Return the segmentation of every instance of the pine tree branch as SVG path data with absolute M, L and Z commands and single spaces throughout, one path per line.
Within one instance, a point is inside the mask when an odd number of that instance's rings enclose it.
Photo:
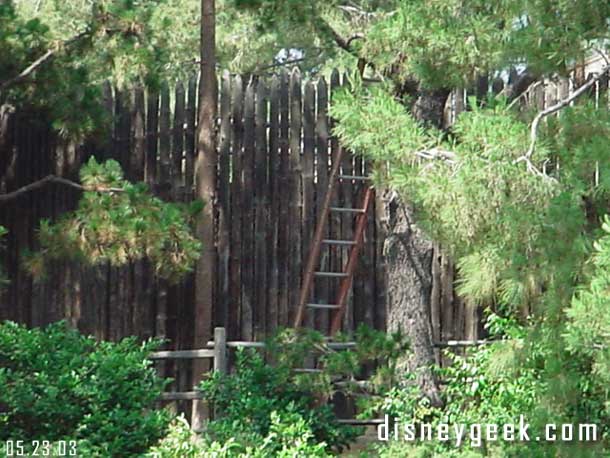
M 14 191 L 0 195 L 0 203 L 4 203 L 14 199 L 26 193 L 40 188 L 50 183 L 56 183 L 65 185 L 81 191 L 100 192 L 108 193 L 109 192 L 122 193 L 126 189 L 111 187 L 89 186 L 85 186 L 73 181 L 54 175 L 48 175 L 48 176 L 24 186 Z
M 316 19 L 319 24 L 319 29 L 328 33 L 332 38 L 338 47 L 351 54 L 357 57 L 359 57 L 355 51 L 351 47 L 351 43 L 354 39 L 361 38 L 365 38 L 357 34 L 347 39 L 342 36 L 324 19 L 318 15 Z
M 517 159 L 516 162 L 519 162 L 529 160 L 535 151 L 535 147 L 538 135 L 538 129 L 542 119 L 564 108 L 589 89 L 607 73 L 610 69 L 610 65 L 608 65 L 586 83 L 584 84 L 566 98 L 551 106 L 539 112 L 534 119 L 531 126 L 530 135 L 530 145 L 525 155 Z
M 78 34 L 71 38 L 62 42 L 54 48 L 48 50 L 15 76 L 6 80 L 0 82 L 0 92 L 8 87 L 18 83 L 30 76 L 35 71 L 54 57 L 61 49 L 71 45 L 89 34 L 90 30 L 87 30 Z
M 531 158 L 534 153 L 538 136 L 538 131 L 541 121 L 546 117 L 566 107 L 589 89 L 607 73 L 610 71 L 610 65 L 607 65 L 596 75 L 567 97 L 561 100 L 557 103 L 537 113 L 531 125 L 530 132 L 530 144 L 528 149 L 525 154 L 516 159 L 513 163 L 516 164 L 521 162 L 525 162 L 528 170 L 536 175 L 549 179 L 555 180 L 538 169 L 533 163 Z

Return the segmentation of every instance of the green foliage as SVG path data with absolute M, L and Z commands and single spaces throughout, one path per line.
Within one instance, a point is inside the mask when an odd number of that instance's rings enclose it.
M 26 257 L 25 264 L 29 271 L 36 277 L 44 275 L 45 263 L 57 259 L 78 260 L 90 265 L 94 265 L 108 262 L 114 265 L 121 265 L 146 257 L 151 260 L 157 274 L 172 281 L 191 271 L 201 249 L 201 245 L 193 235 L 190 224 L 193 216 L 202 209 L 201 201 L 196 201 L 189 205 L 169 203 L 151 195 L 144 184 L 133 184 L 124 179 L 119 163 L 111 160 L 100 164 L 92 157 L 80 171 L 81 181 L 84 187 L 91 190 L 85 191 L 76 211 L 64 215 L 56 222 L 42 220 L 38 236 L 42 250 Z
M 582 381 L 582 387 L 592 399 L 603 400 L 595 406 L 591 416 L 607 423 L 610 418 L 610 401 L 608 401 L 608 388 L 610 384 L 610 218 L 606 215 L 602 228 L 605 234 L 595 244 L 596 252 L 592 259 L 594 269 L 584 288 L 579 289 L 566 311 L 568 321 L 565 338 L 568 349 L 575 359 L 581 360 L 591 372 L 592 377 Z
M 502 100 L 488 100 L 483 104 L 472 103 L 447 133 L 422 127 L 408 111 L 409 101 L 394 99 L 405 81 L 425 87 L 449 87 L 466 83 L 481 70 L 503 71 L 519 60 L 534 73 L 547 70 L 562 75 L 587 46 L 603 49 L 608 45 L 598 39 L 608 32 L 608 5 L 595 2 L 559 2 L 550 7 L 547 2 L 481 2 L 403 2 L 399 12 L 373 26 L 362 49 L 370 60 L 390 74 L 394 86 L 369 90 L 357 83 L 334 99 L 333 114 L 339 121 L 335 131 L 347 146 L 377 163 L 376 184 L 391 187 L 414 205 L 418 224 L 455 257 L 459 271 L 457 289 L 466 300 L 497 310 L 488 319 L 489 328 L 510 340 L 476 351 L 467 357 L 454 359 L 454 364 L 442 374 L 448 379 L 446 409 L 437 412 L 422 403 L 408 380 L 389 393 L 382 408 L 419 419 L 501 423 L 519 411 L 536 423 L 608 423 L 608 333 L 603 256 L 603 240 L 597 244 L 597 261 L 588 262 L 593 243 L 599 234 L 598 222 L 608 208 L 610 160 L 607 150 L 609 112 L 590 103 L 578 103 L 545 120 L 539 131 L 530 165 L 522 158 L 530 146 L 531 112 L 519 113 Z M 591 451 L 572 448 L 572 444 L 540 444 L 529 449 L 499 445 L 485 450 L 489 456 L 550 456 L 559 452 L 572 456 L 588 456 L 608 449 L 607 439 Z M 435 444 L 422 444 L 416 451 L 423 456 L 467 456 Z M 600 18 L 575 9 L 596 7 Z M 514 24 L 508 28 L 490 26 L 494 24 Z
M 447 388 L 448 404 L 442 415 L 454 415 L 464 420 L 487 419 L 504 420 L 503 413 L 514 413 L 510 406 L 517 406 L 538 422 L 608 423 L 607 398 L 607 310 L 602 277 L 596 277 L 590 288 L 571 300 L 581 280 L 592 268 L 586 261 L 598 229 L 595 222 L 607 208 L 610 161 L 607 151 L 608 114 L 587 104 L 571 107 L 541 130 L 532 163 L 540 170 L 548 163 L 560 163 L 560 167 L 549 168 L 547 177 L 535 173 L 518 160 L 529 147 L 529 128 L 522 115 L 513 113 L 502 102 L 484 109 L 475 107 L 460 116 L 446 140 L 430 141 L 439 135 L 422 129 L 398 103 L 379 91 L 356 90 L 353 94 L 343 94 L 335 99 L 334 114 L 340 122 L 336 131 L 347 146 L 380 163 L 377 180 L 400 192 L 414 203 L 420 225 L 456 257 L 459 270 L 458 291 L 468 300 L 499 309 L 508 317 L 528 326 L 520 333 L 525 342 L 521 346 L 501 345 L 475 352 L 472 361 L 455 361 L 452 377 L 464 380 L 469 370 L 472 382 Z M 419 404 L 416 394 L 404 388 L 393 394 L 406 415 L 440 415 Z M 451 152 L 450 159 L 416 159 L 419 150 Z M 565 334 L 566 310 L 574 322 Z M 501 361 L 508 363 L 499 370 L 493 368 Z M 524 318 L 534 312 L 529 322 Z
M 380 69 L 399 68 L 393 77 L 400 80 L 414 78 L 431 86 L 451 87 L 460 86 L 492 68 L 496 65 L 502 56 L 502 47 L 497 45 L 507 40 L 510 30 L 498 25 L 507 18 L 515 14 L 513 2 L 490 2 L 483 0 L 477 0 L 465 2 L 458 0 L 417 0 L 400 2 L 393 15 L 373 25 L 362 48 L 362 54 Z
M 91 2 L 80 0 L 61 2 L 22 2 L 4 1 L 0 7 L 0 46 L 3 50 L 0 60 L 1 83 L 9 84 L 0 89 L 0 104 L 9 103 L 23 109 L 31 108 L 48 113 L 56 128 L 64 135 L 79 138 L 103 126 L 103 114 L 99 103 L 101 82 L 107 78 L 122 86 L 133 82 L 154 84 L 166 63 L 165 52 L 157 39 L 167 30 L 151 23 L 152 13 L 165 2 L 158 0 L 142 2 L 111 0 Z M 53 56 L 37 67 L 35 72 L 18 81 L 7 83 L 48 52 L 54 52 Z
M 216 441 L 223 443 L 232 438 L 247 447 L 255 447 L 272 432 L 274 415 L 290 419 L 287 425 L 302 423 L 308 431 L 311 445 L 324 442 L 329 448 L 342 448 L 354 437 L 355 431 L 348 427 L 343 427 L 335 423 L 333 413 L 328 405 L 320 405 L 314 393 L 301 389 L 297 383 L 291 381 L 293 375 L 291 369 L 285 366 L 269 366 L 265 364 L 262 357 L 253 351 L 238 351 L 236 358 L 235 374 L 224 376 L 217 374 L 202 383 L 201 388 L 204 396 L 218 411 L 222 412 L 222 417 L 211 422 L 208 429 L 212 438 Z M 277 441 L 265 447 L 269 448 L 274 446 L 277 452 L 286 445 Z
M 322 335 L 314 331 L 288 329 L 281 331 L 270 339 L 267 346 L 267 356 L 274 364 L 265 364 L 263 356 L 253 351 L 242 350 L 237 351 L 235 372 L 224 376 L 217 373 L 210 379 L 202 382 L 201 388 L 205 398 L 221 413 L 221 417 L 211 422 L 208 429 L 212 440 L 223 443 L 232 439 L 246 447 L 255 447 L 264 442 L 263 451 L 271 456 L 282 451 L 284 447 L 317 446 L 321 443 L 328 451 L 342 449 L 358 434 L 358 429 L 337 424 L 330 408 L 325 402 L 337 391 L 334 381 L 355 381 L 355 377 L 361 373 L 364 364 L 376 360 L 382 368 L 373 378 L 377 390 L 383 392 L 396 380 L 395 363 L 397 356 L 405 351 L 405 341 L 399 334 L 388 336 L 362 326 L 356 331 L 356 348 L 345 350 L 331 350 L 325 343 Z M 318 373 L 299 373 L 294 370 L 305 366 L 305 361 L 313 352 L 317 357 L 318 365 L 324 369 Z M 349 393 L 351 388 L 348 382 L 344 391 Z
M 78 455 L 100 458 L 138 456 L 163 436 L 170 419 L 166 412 L 152 409 L 155 400 L 163 390 L 165 384 L 157 376 L 147 356 L 159 343 L 151 341 L 141 344 L 131 337 L 117 343 L 97 342 L 91 337 L 86 337 L 60 322 L 43 329 L 29 329 L 11 322 L 0 323 L 0 382 L 3 388 L 0 392 L 0 440 L 22 440 L 29 443 L 33 440 L 78 440 Z
M 478 75 L 500 71 L 508 65 L 525 62 L 532 73 L 557 72 L 564 73 L 574 61 L 581 58 L 586 50 L 607 47 L 608 22 L 610 7 L 605 0 L 586 0 L 575 2 L 560 2 L 508 0 L 490 2 L 483 0 L 418 0 L 398 2 L 394 13 L 374 23 L 368 32 L 362 48 L 362 55 L 379 69 L 391 72 L 394 79 L 399 81 L 414 80 L 432 87 L 462 87 L 475 79 Z
M 174 421 L 167 436 L 145 456 L 149 458 L 272 458 L 316 457 L 323 458 L 330 457 L 325 450 L 325 443 L 315 443 L 310 429 L 301 416 L 297 415 L 280 417 L 276 412 L 272 412 L 270 420 L 269 434 L 265 437 L 252 437 L 251 442 L 257 445 L 248 446 L 231 438 L 222 444 L 216 441 L 211 441 L 206 438 L 194 438 L 187 422 L 183 418 L 179 418 Z
M 489 424 L 500 425 L 518 423 L 521 415 L 525 415 L 533 432 L 543 431 L 547 423 L 573 422 L 594 423 L 600 427 L 602 435 L 607 419 L 597 415 L 591 404 L 586 405 L 586 410 L 568 417 L 558 409 L 550 416 L 545 409 L 557 407 L 556 401 L 545 397 L 549 389 L 549 383 L 542 368 L 548 355 L 545 345 L 530 338 L 530 333 L 527 327 L 518 324 L 512 319 L 491 314 L 488 320 L 490 333 L 497 342 L 471 351 L 461 357 L 451 352 L 445 352 L 452 364 L 438 371 L 445 385 L 443 393 L 446 404 L 444 409 L 431 408 L 426 400 L 422 400 L 414 386 L 407 383 L 393 388 L 383 400 L 371 406 L 404 423 L 424 422 L 435 427 L 440 423 L 455 425 Z M 408 444 L 401 442 L 379 447 L 379 456 L 383 458 L 409 456 L 460 458 L 479 456 L 498 457 L 539 457 L 556 456 L 558 444 L 533 441 L 525 443 L 499 441 L 487 442 L 484 436 L 481 445 L 467 443 L 458 449 L 453 440 L 445 443 L 436 441 L 430 442 L 415 441 Z M 568 449 L 572 456 L 592 457 L 601 456 L 604 445 L 600 442 L 596 444 L 559 444 Z M 599 394 L 588 399 L 597 399 L 599 409 Z

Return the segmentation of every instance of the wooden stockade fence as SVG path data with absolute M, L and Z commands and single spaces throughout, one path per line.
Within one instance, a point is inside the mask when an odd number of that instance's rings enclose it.
M 331 94 L 344 84 L 336 70 L 328 79 L 305 80 L 297 70 L 265 78 L 221 75 L 219 82 L 217 194 L 214 202 L 216 235 L 212 243 L 216 251 L 212 326 L 226 327 L 229 341 L 260 341 L 278 326 L 290 326 L 298 299 L 304 256 L 308 252 L 337 143 L 328 114 Z M 0 317 L 36 326 L 63 319 L 98 338 L 115 340 L 127 335 L 168 338 L 166 349 L 183 350 L 193 349 L 194 284 L 192 274 L 174 286 L 156 277 L 147 261 L 135 262 L 117 269 L 107 265 L 89 268 L 66 262 L 54 262 L 45 281 L 35 283 L 20 265 L 23 251 L 37 249 L 36 228 L 41 218 L 55 219 L 76 206 L 80 191 L 57 184 L 50 184 L 0 205 L 0 224 L 10 229 L 0 256 L 10 281 L 0 297 Z M 0 155 L 0 193 L 10 192 L 50 174 L 77 179 L 79 168 L 93 154 L 98 160 L 117 159 L 130 180 L 143 180 L 163 199 L 186 202 L 192 200 L 198 86 L 195 77 L 186 82 L 161 86 L 159 91 L 140 89 L 120 91 L 104 86 L 104 105 L 109 124 L 78 145 L 60 138 L 41 114 L 18 112 L 9 118 L 9 139 Z M 369 219 L 344 321 L 346 331 L 363 322 L 382 330 L 385 326 L 387 303 L 383 261 L 384 225 L 380 217 Z M 477 340 L 480 334 L 480 308 L 459 298 L 454 291 L 454 266 L 437 245 L 432 263 L 431 319 L 434 341 Z M 566 78 L 539 84 L 518 101 L 525 106 L 546 108 L 573 90 Z M 174 378 L 173 391 L 192 391 L 190 361 L 160 360 L 166 375 Z M 328 239 L 347 240 L 353 239 L 353 222 L 340 213 L 329 220 Z M 467 91 L 454 91 L 447 104 L 446 125 L 453 123 L 457 114 L 466 109 Z M 367 175 L 370 166 L 360 158 L 346 155 L 341 167 L 344 175 Z M 323 259 L 322 270 L 339 271 L 346 255 L 337 249 Z M 342 206 L 351 207 L 360 189 L 356 183 L 346 183 L 339 195 Z M 328 311 L 307 314 L 307 328 L 328 329 Z M 483 79 L 474 91 L 479 95 L 502 90 L 503 82 Z M 598 104 L 607 105 L 607 79 L 603 79 L 593 88 Z M 329 285 L 320 283 L 313 294 L 321 300 L 329 298 Z M 382 207 L 375 205 L 377 215 Z
M 326 187 L 337 140 L 331 135 L 332 121 L 328 114 L 331 93 L 342 85 L 342 79 L 336 70 L 329 79 L 303 80 L 297 70 L 267 78 L 234 76 L 224 73 L 219 79 L 217 196 L 214 203 L 217 229 L 213 243 L 216 249 L 213 325 L 226 327 L 229 340 L 261 340 L 279 326 L 290 326 L 298 299 L 304 253 L 308 252 L 318 209 Z M 0 317 L 37 326 L 62 319 L 99 338 L 115 340 L 127 335 L 168 338 L 167 349 L 182 350 L 193 348 L 194 297 L 193 274 L 174 285 L 156 277 L 146 260 L 118 268 L 107 265 L 89 268 L 66 262 L 53 262 L 44 281 L 34 282 L 21 265 L 21 253 L 37 249 L 36 228 L 41 218 L 55 219 L 76 206 L 81 192 L 53 183 L 0 205 L 0 224 L 9 229 L 1 261 L 10 281 L 0 300 Z M 103 99 L 109 125 L 81 143 L 67 142 L 55 133 L 41 115 L 19 112 L 10 118 L 9 145 L 0 162 L 0 192 L 9 192 L 51 174 L 77 180 L 80 167 L 92 154 L 99 160 L 114 159 L 120 163 L 128 180 L 145 181 L 156 194 L 167 200 L 187 202 L 193 199 L 193 182 L 198 84 L 194 77 L 185 83 L 163 84 L 157 92 L 140 88 L 125 92 L 104 86 Z M 386 304 L 381 255 L 383 241 L 381 225 L 371 217 L 367 227 L 362 255 L 354 280 L 345 321 L 346 331 L 361 322 L 384 329 Z M 160 361 L 165 375 L 174 378 L 172 389 L 184 391 L 192 390 L 190 360 Z M 328 238 L 351 237 L 352 221 L 336 214 L 330 222 Z M 346 174 L 365 175 L 369 165 L 347 154 L 342 166 Z M 345 254 L 336 249 L 322 261 L 324 269 L 339 271 Z M 328 311 L 321 311 L 310 317 L 308 326 L 322 329 L 328 327 Z M 339 197 L 349 206 L 360 189 L 349 184 Z M 319 284 L 316 297 L 329 298 L 329 284 Z
M 213 307 L 214 325 L 225 326 L 231 339 L 259 340 L 279 326 L 290 325 L 298 297 L 303 257 L 307 251 L 337 142 L 330 134 L 332 125 L 328 115 L 330 93 L 342 84 L 338 72 L 334 72 L 328 82 L 324 79 L 302 81 L 299 71 L 285 72 L 268 79 L 221 75 L 219 93 L 217 195 L 215 205 L 217 230 L 215 240 L 205 242 L 216 244 L 216 288 Z M 4 257 L 5 268 L 12 280 L 0 303 L 0 317 L 38 325 L 64 318 L 97 337 L 115 339 L 129 334 L 168 337 L 180 348 L 187 348 L 192 339 L 193 276 L 174 286 L 154 277 L 147 262 L 136 262 L 124 268 L 99 267 L 91 270 L 61 262 L 51 267 L 48 281 L 35 284 L 21 267 L 19 257 L 25 249 L 36 249 L 35 231 L 39 218 L 55 218 L 75 206 L 80 192 L 52 183 L 41 189 L 24 195 L 0 208 L 0 222 L 10 230 Z M 195 147 L 197 80 L 191 79 L 185 84 L 163 85 L 158 93 L 137 89 L 127 93 L 104 87 L 104 106 L 111 122 L 110 131 L 77 145 L 60 140 L 43 120 L 32 120 L 32 114 L 16 115 L 11 121 L 11 143 L 17 155 L 11 170 L 2 170 L 2 191 L 9 192 L 52 173 L 76 179 L 79 167 L 93 154 L 98 160 L 113 159 L 120 162 L 129 180 L 144 180 L 161 198 L 177 201 L 192 200 Z M 348 330 L 356 321 L 383 328 L 385 321 L 385 307 L 380 230 L 373 219 L 367 229 L 363 258 L 355 279 L 352 298 L 345 323 Z M 331 220 L 329 237 L 336 238 L 352 230 L 352 222 L 340 215 Z M 367 174 L 367 163 L 349 156 L 343 165 L 346 172 Z M 344 259 L 340 249 L 323 260 L 328 270 L 338 270 Z M 319 312 L 313 324 L 320 328 L 328 323 L 328 312 Z M 350 185 L 341 198 L 349 203 L 359 190 Z M 328 286 L 321 285 L 320 297 L 328 296 Z

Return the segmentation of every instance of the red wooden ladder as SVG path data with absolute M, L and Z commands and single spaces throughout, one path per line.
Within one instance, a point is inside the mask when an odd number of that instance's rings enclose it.
M 343 150 L 340 146 L 335 155 L 326 192 L 319 215 L 315 234 L 308 257 L 300 292 L 298 307 L 293 327 L 301 327 L 307 309 L 322 309 L 331 311 L 330 336 L 334 336 L 340 329 L 347 302 L 349 290 L 353 280 L 353 275 L 363 241 L 369 210 L 374 200 L 374 189 L 368 184 L 369 178 L 365 176 L 345 175 L 340 174 L 340 165 L 343 154 Z M 355 215 L 355 229 L 352 240 L 341 240 L 325 239 L 324 236 L 328 222 L 328 215 L 333 212 L 351 213 Z M 355 208 L 333 207 L 332 202 L 337 186 L 346 181 L 361 181 L 365 183 L 361 193 L 360 206 Z M 350 249 L 347 261 L 341 272 L 332 272 L 316 270 L 320 263 L 320 256 L 323 246 L 334 246 Z M 317 303 L 311 300 L 314 280 L 319 277 L 336 279 L 340 281 L 334 303 Z

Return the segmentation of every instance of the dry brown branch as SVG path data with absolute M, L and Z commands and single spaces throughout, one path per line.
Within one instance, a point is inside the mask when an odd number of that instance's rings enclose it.
M 14 199 L 26 193 L 40 188 L 50 183 L 56 183 L 65 185 L 82 191 L 103 192 L 114 192 L 119 193 L 124 192 L 124 188 L 104 187 L 99 187 L 85 186 L 73 181 L 53 175 L 49 175 L 39 180 L 38 180 L 9 193 L 0 194 L 0 204 Z
M 606 74 L 610 70 L 610 66 L 606 66 L 603 70 L 588 81 L 567 97 L 561 100 L 557 103 L 539 112 L 533 120 L 530 131 L 530 145 L 525 155 L 517 159 L 516 162 L 520 162 L 531 158 L 535 150 L 535 146 L 537 139 L 539 125 L 542 119 L 558 111 L 567 106 L 590 88 Z
M 606 74 L 610 69 L 608 64 L 605 68 L 567 97 L 561 100 L 557 103 L 537 113 L 531 125 L 530 132 L 530 144 L 528 149 L 525 154 L 516 159 L 513 163 L 525 162 L 528 170 L 536 175 L 549 179 L 555 180 L 541 171 L 532 163 L 531 158 L 535 150 L 539 126 L 542 120 L 546 117 L 564 108 L 589 89 Z

